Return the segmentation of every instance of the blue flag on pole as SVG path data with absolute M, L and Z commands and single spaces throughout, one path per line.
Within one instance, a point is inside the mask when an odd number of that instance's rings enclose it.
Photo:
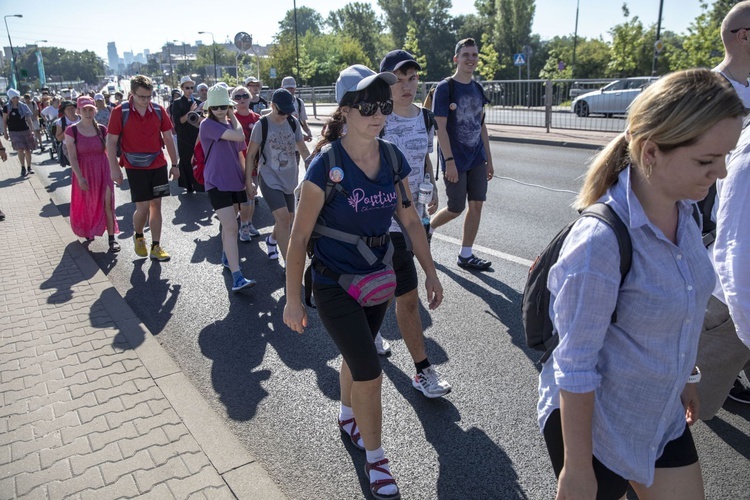
M 46 77 L 44 69 L 43 57 L 41 51 L 37 49 L 36 54 L 38 71 L 40 83 L 40 86 L 45 86 L 46 82 Z

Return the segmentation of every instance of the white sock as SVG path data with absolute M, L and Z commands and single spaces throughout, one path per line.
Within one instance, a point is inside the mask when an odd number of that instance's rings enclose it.
M 379 461 L 385 458 L 384 449 L 381 447 L 372 451 L 366 449 L 366 455 L 367 461 L 371 464 Z M 378 480 L 389 479 L 392 477 L 374 469 L 371 469 L 368 480 L 369 479 L 371 483 Z M 398 491 L 397 485 L 390 484 L 381 487 L 378 491 L 379 494 L 384 495 L 395 495 Z M 388 463 L 378 466 L 384 469 L 390 471 Z
M 245 221 L 241 220 L 241 226 L 246 226 L 250 224 L 250 222 L 249 221 Z
M 472 246 L 466 247 L 461 246 L 461 250 L 459 255 L 463 258 L 467 258 L 471 257 L 472 253 Z
M 341 402 L 340 407 L 339 420 L 342 421 L 347 420 L 354 417 L 354 414 L 352 408 L 347 406 L 342 403 Z
M 268 238 L 268 243 L 272 245 L 276 245 L 277 244 L 277 240 L 271 235 L 269 235 Z

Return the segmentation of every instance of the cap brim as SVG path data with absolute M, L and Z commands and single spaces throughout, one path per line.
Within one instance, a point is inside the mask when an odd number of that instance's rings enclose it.
M 391 85 L 395 84 L 398 80 L 397 76 L 391 72 L 381 72 L 367 77 L 358 82 L 356 85 L 347 89 L 346 93 L 350 92 L 354 92 L 363 90 L 370 86 L 376 79 L 381 79 L 390 86 Z
M 281 105 L 278 103 L 274 103 L 278 108 L 281 113 L 288 115 L 292 114 L 295 112 L 295 108 L 293 104 L 289 104 L 289 106 Z
M 404 66 L 404 65 L 409 64 L 415 66 L 418 71 L 421 71 L 421 67 L 418 62 L 412 59 L 406 59 L 408 60 L 401 61 L 394 66 L 390 71 L 392 72 L 397 70 Z

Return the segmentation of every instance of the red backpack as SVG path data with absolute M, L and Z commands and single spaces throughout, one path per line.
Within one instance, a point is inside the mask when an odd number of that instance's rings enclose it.
M 191 162 L 193 170 L 193 174 L 195 181 L 202 185 L 204 184 L 204 172 L 205 164 L 211 149 L 212 145 L 209 148 L 208 154 L 205 154 L 201 142 L 197 140 L 194 150 L 194 154 Z

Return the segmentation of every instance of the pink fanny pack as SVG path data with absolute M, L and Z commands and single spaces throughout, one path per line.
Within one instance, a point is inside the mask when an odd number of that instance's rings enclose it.
M 388 265 L 381 270 L 362 275 L 344 274 L 339 277 L 338 282 L 362 307 L 368 307 L 381 304 L 391 299 L 395 293 L 396 285 L 396 276 L 392 267 Z

